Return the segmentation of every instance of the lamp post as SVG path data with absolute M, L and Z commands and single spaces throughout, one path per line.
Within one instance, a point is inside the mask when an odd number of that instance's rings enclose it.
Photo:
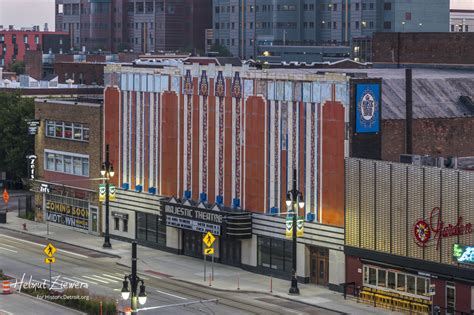
M 106 161 L 102 164 L 101 173 L 102 176 L 105 180 L 105 212 L 106 210 L 105 217 L 105 232 L 103 248 L 111 248 L 112 246 L 110 242 L 109 227 L 109 180 L 114 176 L 114 172 L 112 163 L 110 163 L 109 158 L 109 146 L 107 143 L 106 148 Z
M 132 274 L 124 276 L 123 286 L 121 292 L 122 298 L 127 301 L 130 296 L 131 292 L 131 301 L 132 314 L 137 314 L 138 308 L 138 303 L 143 306 L 146 302 L 147 298 L 145 291 L 145 287 L 144 282 L 137 274 L 137 242 L 133 240 L 132 245 Z M 141 283 L 140 287 L 140 291 L 137 295 L 138 283 Z M 131 291 L 128 288 L 128 283 L 130 282 Z
M 287 198 L 286 203 L 289 208 L 288 212 L 293 214 L 292 223 L 292 239 L 293 243 L 292 260 L 292 271 L 291 286 L 289 290 L 289 294 L 294 294 L 296 295 L 300 293 L 299 291 L 296 272 L 297 264 L 297 226 L 298 206 L 303 209 L 304 205 L 304 201 L 303 196 L 301 192 L 297 190 L 297 174 L 296 169 L 293 169 L 293 185 L 292 190 L 287 192 Z

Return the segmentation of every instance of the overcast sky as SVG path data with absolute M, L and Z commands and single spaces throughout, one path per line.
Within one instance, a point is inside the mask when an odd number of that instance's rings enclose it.
M 44 23 L 48 23 L 50 30 L 54 30 L 54 0 L 0 0 L 0 25 L 4 25 L 5 29 L 9 25 L 15 25 L 15 28 L 28 27 L 35 25 L 40 25 L 40 28 L 43 29 Z
M 34 25 L 40 25 L 42 30 L 44 23 L 48 23 L 50 30 L 54 30 L 54 0 L 0 0 L 0 25 L 7 27 L 12 24 L 17 28 L 26 27 L 30 27 Z M 469 9 L 474 10 L 474 0 L 451 0 L 451 8 L 460 9 Z

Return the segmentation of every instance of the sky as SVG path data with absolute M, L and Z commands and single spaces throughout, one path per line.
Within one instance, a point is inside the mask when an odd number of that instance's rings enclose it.
M 6 28 L 10 25 L 15 25 L 15 28 L 28 27 L 35 25 L 39 25 L 42 30 L 44 26 L 44 23 L 48 23 L 50 30 L 54 30 L 54 0 L 0 0 L 0 25 L 2 25 Z
M 474 10 L 474 0 L 451 0 L 450 5 L 451 5 L 451 9 L 461 9 Z

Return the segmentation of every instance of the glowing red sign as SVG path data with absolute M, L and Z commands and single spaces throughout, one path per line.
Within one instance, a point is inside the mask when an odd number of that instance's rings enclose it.
M 423 247 L 427 246 L 428 242 L 433 238 L 436 242 L 436 248 L 438 251 L 442 238 L 455 236 L 473 233 L 472 224 L 468 223 L 464 224 L 462 216 L 459 216 L 456 225 L 449 224 L 445 224 L 441 217 L 441 210 L 438 206 L 432 209 L 429 220 L 425 221 L 424 219 L 416 222 L 413 229 L 415 240 L 418 246 Z

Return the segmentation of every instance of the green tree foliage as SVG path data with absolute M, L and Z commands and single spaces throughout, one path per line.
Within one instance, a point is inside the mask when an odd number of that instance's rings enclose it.
M 228 49 L 227 47 L 219 44 L 213 44 L 210 50 L 212 52 L 217 52 L 219 57 L 231 57 L 232 55 L 232 54 Z
M 15 72 L 18 75 L 24 74 L 25 72 L 25 62 L 21 61 L 17 61 L 13 63 L 10 66 L 11 71 Z
M 17 179 L 26 177 L 27 173 L 27 164 L 26 155 L 34 153 L 34 136 L 28 136 L 28 128 L 25 119 L 34 119 L 34 100 L 31 98 L 24 98 L 18 93 L 0 93 L 0 171 L 4 171 L 13 175 Z

